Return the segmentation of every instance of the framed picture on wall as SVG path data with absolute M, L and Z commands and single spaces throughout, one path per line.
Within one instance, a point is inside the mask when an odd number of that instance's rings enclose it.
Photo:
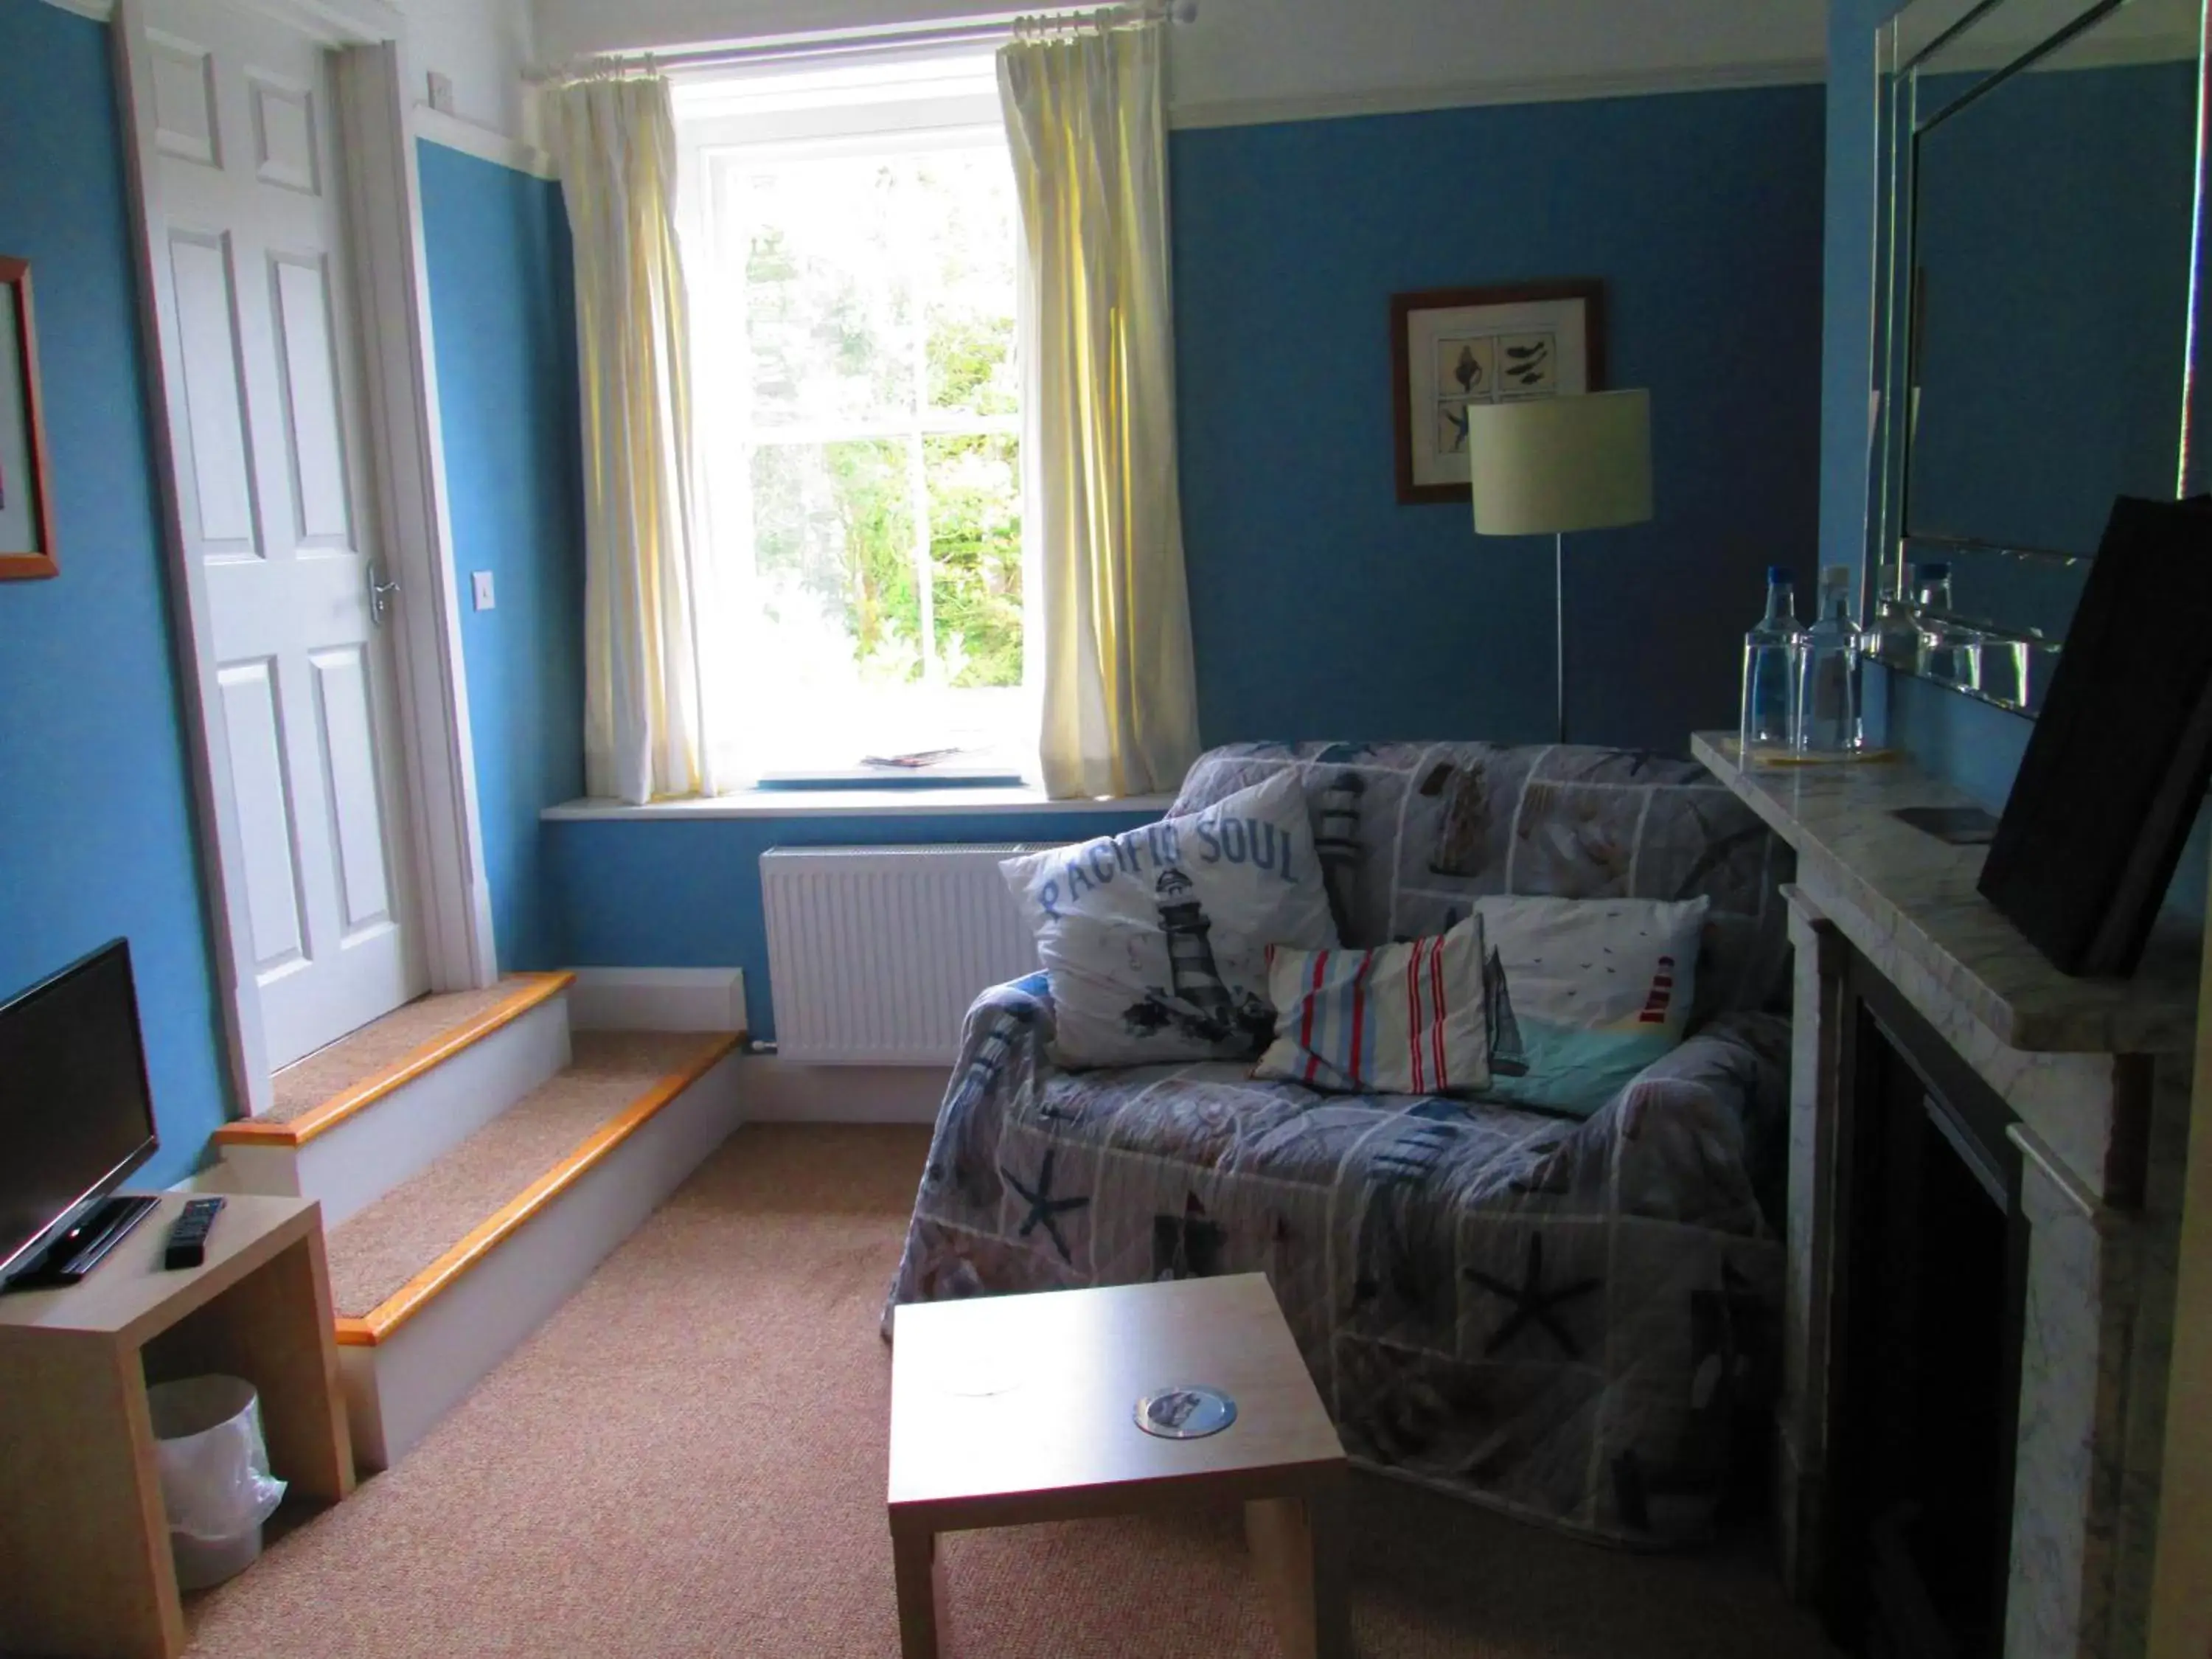
M 49 577 L 58 574 L 46 444 L 42 418 L 29 263 L 23 258 L 0 256 L 0 580 Z
M 1401 503 L 1467 502 L 1469 497 L 1466 409 L 1471 404 L 1581 394 L 1603 389 L 1603 298 L 1601 281 L 1576 279 L 1475 289 L 1432 290 L 1395 295 L 1391 301 L 1397 497 Z

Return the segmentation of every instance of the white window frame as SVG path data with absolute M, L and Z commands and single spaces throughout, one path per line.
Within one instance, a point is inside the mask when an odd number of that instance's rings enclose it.
M 992 54 L 969 45 L 793 71 L 757 69 L 681 76 L 676 83 L 679 230 L 690 249 L 686 264 L 714 256 L 713 170 L 734 157 L 753 165 L 1006 145 Z M 909 777 L 842 763 L 762 772 L 758 781 L 768 786 L 865 780 L 887 787 L 1037 781 L 1033 734 L 1041 694 L 1041 611 L 1032 514 L 1024 500 L 1024 683 L 1018 693 L 1018 731 L 1003 757 L 926 769 Z M 773 442 L 796 446 L 878 439 L 912 440 L 909 487 L 916 501 L 926 501 L 923 441 L 931 436 L 1024 435 L 1024 411 L 986 416 L 927 408 L 922 350 L 927 337 L 918 320 L 914 334 L 919 404 L 915 415 L 893 422 L 800 422 L 775 428 Z M 707 370 L 715 340 L 745 326 L 741 312 L 693 285 L 695 407 L 702 429 L 738 422 L 712 412 L 718 377 Z M 915 514 L 914 554 L 925 641 L 925 688 L 940 693 L 927 514 Z M 702 468 L 702 487 L 712 498 L 712 469 Z

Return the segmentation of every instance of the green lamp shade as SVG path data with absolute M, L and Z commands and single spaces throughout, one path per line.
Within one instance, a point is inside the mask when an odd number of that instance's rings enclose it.
M 1649 392 L 1639 389 L 1468 406 L 1468 444 L 1475 532 L 1487 537 L 1557 534 L 1645 522 L 1653 516 Z

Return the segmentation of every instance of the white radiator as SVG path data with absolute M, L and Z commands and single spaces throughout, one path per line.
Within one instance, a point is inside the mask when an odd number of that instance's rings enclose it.
M 777 1053 L 782 1059 L 815 1064 L 945 1066 L 956 1059 L 963 1017 L 979 991 L 1035 971 L 1036 944 L 997 866 L 1006 857 L 1037 849 L 1030 845 L 963 845 L 770 849 L 760 856 Z

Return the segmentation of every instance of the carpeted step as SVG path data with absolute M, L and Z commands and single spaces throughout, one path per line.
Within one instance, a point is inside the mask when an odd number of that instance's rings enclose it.
M 732 1049 L 740 1039 L 727 1033 L 580 1032 L 573 1036 L 573 1063 L 432 1164 L 331 1231 L 326 1237 L 331 1282 L 341 1343 L 373 1344 L 555 1199 Z
M 574 981 L 573 972 L 507 975 L 492 988 L 423 996 L 273 1074 L 273 1102 L 269 1110 L 219 1128 L 213 1138 L 221 1145 L 274 1140 L 299 1143 L 315 1137 L 559 995 Z

